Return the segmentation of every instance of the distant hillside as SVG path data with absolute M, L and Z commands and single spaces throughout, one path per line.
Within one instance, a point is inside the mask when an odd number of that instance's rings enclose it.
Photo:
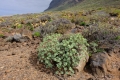
M 120 0 L 52 0 L 52 1 L 49 6 L 47 10 L 46 8 L 46 11 L 52 10 L 53 11 L 57 11 L 69 9 L 67 10 L 74 10 L 89 9 L 95 8 L 106 7 L 116 7 L 120 8 Z
M 83 0 L 52 0 L 48 8 L 49 9 L 45 9 L 48 10 L 55 9 L 58 10 L 56 9 L 61 10 L 66 9 L 73 6 L 79 2 Z

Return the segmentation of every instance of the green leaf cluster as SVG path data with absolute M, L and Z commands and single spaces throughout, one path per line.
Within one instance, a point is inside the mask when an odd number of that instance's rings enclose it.
M 40 32 L 36 32 L 32 35 L 35 37 L 40 37 Z
M 16 27 L 20 29 L 21 28 L 23 27 L 22 24 L 18 24 Z
M 118 36 L 114 39 L 116 40 L 120 40 L 120 36 Z
M 70 75 L 75 73 L 75 66 L 76 68 L 80 61 L 80 59 L 81 59 L 85 57 L 87 53 L 88 55 L 87 48 L 88 44 L 86 39 L 80 34 L 74 34 L 64 35 L 64 36 L 60 34 L 53 34 L 51 35 L 46 35 L 48 36 L 44 37 L 43 42 L 40 43 L 38 57 L 40 62 L 41 62 L 48 68 L 53 68 L 57 71 L 54 73 L 59 74 L 65 74 Z

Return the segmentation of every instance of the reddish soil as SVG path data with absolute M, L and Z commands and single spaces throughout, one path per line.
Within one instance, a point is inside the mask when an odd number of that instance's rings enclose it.
M 45 69 L 41 64 L 36 64 L 38 63 L 37 56 L 37 47 L 39 46 L 40 40 L 41 39 L 35 39 L 31 41 L 19 43 L 15 42 L 11 43 L 12 42 L 5 42 L 4 39 L 0 38 L 0 80 L 66 80 L 62 77 L 56 76 L 51 73 L 50 71 Z M 81 74 L 78 74 L 75 76 L 67 78 L 67 80 L 85 80 L 91 76 L 87 74 L 89 73 L 82 72 L 82 73 L 86 73 L 80 77 Z
M 37 47 L 39 44 L 40 40 L 34 40 L 29 42 L 19 43 L 14 42 L 12 43 L 8 42 L 4 42 L 2 39 L 0 42 L 0 62 L 1 60 L 0 65 L 0 80 L 57 80 L 57 78 L 52 75 L 48 74 L 39 70 L 35 69 L 36 61 L 34 61 L 38 59 L 33 59 L 37 57 L 33 55 L 35 55 L 37 51 Z
M 71 77 L 62 77 L 55 75 L 51 72 L 54 72 L 49 70 L 50 69 L 45 69 L 45 68 L 42 64 L 38 63 L 37 54 L 37 50 L 39 45 L 41 41 L 40 38 L 35 38 L 26 42 L 5 42 L 3 38 L 0 38 L 0 80 L 120 80 L 120 47 L 116 53 L 114 50 L 109 53 L 113 53 L 114 54 L 109 55 L 107 59 L 103 60 L 104 62 L 100 64 L 104 64 L 104 65 L 100 67 L 102 67 L 104 72 L 102 73 L 106 73 L 111 75 L 105 75 L 104 77 L 99 76 L 99 68 L 95 68 L 93 71 L 94 73 L 94 70 L 98 70 L 98 77 L 97 77 L 91 72 L 92 68 L 88 67 L 86 67 L 84 71 L 77 74 Z M 109 76 L 108 77 L 112 76 L 112 78 L 106 78 L 105 76 Z M 114 65 L 117 68 L 113 69 Z M 94 60 L 97 59 L 96 55 Z M 106 56 L 104 55 L 102 56 L 104 56 L 103 58 Z M 88 65 L 90 65 L 89 62 Z M 107 61 L 107 65 L 106 63 Z M 99 59 L 98 60 L 99 62 Z M 106 69 L 107 68 L 109 69 Z

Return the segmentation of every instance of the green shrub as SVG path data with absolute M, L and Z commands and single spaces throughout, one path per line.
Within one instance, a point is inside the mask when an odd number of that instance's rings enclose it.
M 19 28 L 22 28 L 22 24 L 19 24 L 15 27 Z
M 103 52 L 105 50 L 103 49 L 98 46 L 98 42 L 93 41 L 89 43 L 89 54 L 90 52 L 92 56 L 93 53 Z
M 36 37 L 40 37 L 40 32 L 34 32 L 33 36 Z
M 45 68 L 50 68 L 55 69 L 55 73 L 58 74 L 65 74 L 70 75 L 75 73 L 75 67 L 77 67 L 81 59 L 85 58 L 88 53 L 87 51 L 87 47 L 86 47 L 88 44 L 86 39 L 80 34 L 74 34 L 66 35 L 62 36 L 61 34 L 53 34 L 51 35 L 47 35 L 47 36 L 43 38 L 43 42 L 40 43 L 38 57 L 40 62 L 41 62 L 47 67 Z
M 120 40 L 120 35 L 115 38 L 116 40 Z

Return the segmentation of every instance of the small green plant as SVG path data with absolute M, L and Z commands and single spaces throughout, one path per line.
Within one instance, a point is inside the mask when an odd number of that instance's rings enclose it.
M 32 35 L 35 37 L 40 37 L 40 32 L 36 32 Z
M 34 30 L 34 27 L 33 26 L 29 26 L 29 28 L 28 29 L 32 31 Z
M 82 26 L 86 26 L 86 23 L 84 22 L 80 22 L 80 24 L 78 25 Z
M 95 41 L 93 41 L 89 43 L 89 56 L 92 56 L 92 54 L 100 52 L 103 52 L 105 50 L 99 47 L 97 42 Z
M 32 24 L 33 23 L 29 23 L 29 21 L 26 25 L 29 30 L 33 31 L 34 29 L 34 28 Z
M 104 8 L 99 7 L 101 8 L 96 9 L 98 10 L 102 10 Z
M 0 38 L 4 37 L 4 35 L 2 34 L 0 34 Z
M 120 36 L 118 36 L 114 39 L 116 40 L 120 40 Z
M 85 59 L 86 55 L 87 53 L 88 55 L 87 48 L 88 44 L 86 39 L 80 34 L 71 34 L 63 36 L 60 34 L 51 34 L 53 35 L 48 35 L 43 38 L 43 42 L 40 43 L 38 57 L 40 62 L 41 62 L 47 67 L 45 68 L 50 68 L 55 69 L 55 73 L 60 75 L 65 74 L 70 75 L 75 73 L 75 67 L 77 67 L 81 59 Z
M 19 24 L 15 27 L 19 28 L 22 28 L 22 24 Z
M 93 52 L 97 52 L 97 50 L 98 44 L 94 42 L 91 42 L 90 44 L 90 48 L 91 48 Z

